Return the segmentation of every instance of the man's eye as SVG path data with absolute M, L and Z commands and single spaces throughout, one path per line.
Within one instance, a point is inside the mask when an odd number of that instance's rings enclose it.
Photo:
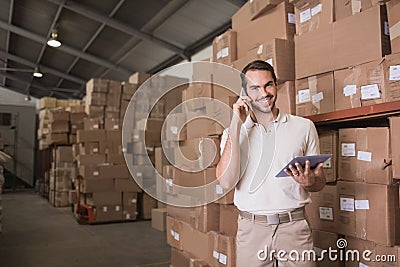
M 254 90 L 252 91 L 257 90 L 259 89 L 256 87 L 250 87 L 250 90 Z

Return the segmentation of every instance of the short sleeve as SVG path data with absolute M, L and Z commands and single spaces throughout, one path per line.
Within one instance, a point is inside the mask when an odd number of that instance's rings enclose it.
M 220 143 L 220 154 L 222 157 L 222 154 L 226 145 L 228 139 L 229 133 L 229 128 L 226 128 L 223 132 Z
M 320 154 L 319 139 L 317 131 L 313 122 L 310 120 L 309 122 L 310 124 L 308 136 L 307 145 L 307 149 L 305 155 L 308 156 L 314 155 L 318 155 Z

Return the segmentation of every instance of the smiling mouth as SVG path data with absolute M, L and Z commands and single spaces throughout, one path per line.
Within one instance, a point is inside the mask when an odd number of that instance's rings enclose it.
M 263 98 L 258 100 L 259 103 L 264 104 L 270 104 L 270 102 L 273 97 L 272 95 L 269 95 Z

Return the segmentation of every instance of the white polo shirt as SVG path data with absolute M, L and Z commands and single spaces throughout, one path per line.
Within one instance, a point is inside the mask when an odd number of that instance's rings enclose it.
M 234 202 L 238 209 L 256 214 L 266 215 L 269 214 L 288 211 L 302 207 L 306 204 L 311 202 L 310 193 L 304 189 L 290 176 L 277 178 L 275 177 L 286 164 L 296 156 L 315 155 L 319 155 L 319 141 L 317 132 L 313 123 L 308 119 L 284 113 L 283 111 L 279 111 L 278 118 L 270 123 L 267 130 L 262 124 L 255 123 L 249 115 L 241 127 L 240 136 L 240 160 L 242 176 L 235 189 Z M 221 155 L 227 141 L 229 128 L 224 131 L 221 141 Z

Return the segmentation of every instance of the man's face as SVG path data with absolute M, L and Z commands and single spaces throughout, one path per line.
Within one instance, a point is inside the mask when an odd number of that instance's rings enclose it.
M 277 88 L 270 71 L 260 70 L 250 70 L 246 73 L 247 85 L 247 95 L 251 98 L 252 102 L 252 107 L 257 110 L 264 113 L 268 113 L 274 110 L 277 97 Z

